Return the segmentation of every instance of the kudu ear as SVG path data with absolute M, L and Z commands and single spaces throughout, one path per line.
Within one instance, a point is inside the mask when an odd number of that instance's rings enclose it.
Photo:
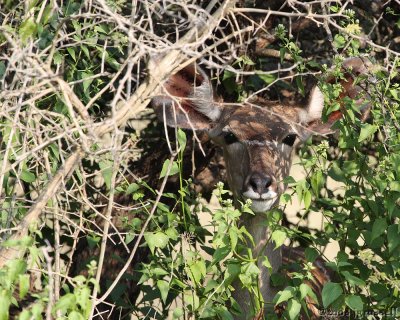
M 220 118 L 221 114 L 221 110 L 214 98 L 214 95 L 211 83 L 205 72 L 196 64 L 190 64 L 175 74 L 170 76 L 163 85 L 162 94 L 152 99 L 152 105 L 159 119 L 171 127 L 190 128 L 200 130 L 207 130 L 211 128 L 212 124 Z
M 369 60 L 357 57 L 347 59 L 343 62 L 342 69 L 343 67 L 344 78 L 340 80 L 339 84 L 341 85 L 342 90 L 339 96 L 339 102 L 341 106 L 340 110 L 332 112 L 328 117 L 327 122 L 322 122 L 322 114 L 324 106 L 324 96 L 320 89 L 316 86 L 311 91 L 308 105 L 306 111 L 302 110 L 300 116 L 301 122 L 306 125 L 303 131 L 302 129 L 302 138 L 304 139 L 308 138 L 311 134 L 327 134 L 335 132 L 332 128 L 333 124 L 342 117 L 343 113 L 344 103 L 341 101 L 346 97 L 355 99 L 355 103 L 361 115 L 361 120 L 363 121 L 368 117 L 371 105 L 370 102 L 370 97 L 361 86 L 355 84 L 355 80 L 357 76 L 369 73 L 372 69 L 372 64 Z M 333 83 L 336 79 L 332 77 L 327 79 L 327 83 Z

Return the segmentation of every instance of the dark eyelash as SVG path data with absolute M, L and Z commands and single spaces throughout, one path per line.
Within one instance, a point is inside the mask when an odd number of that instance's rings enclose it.
M 282 143 L 283 143 L 289 146 L 293 146 L 294 143 L 297 137 L 297 135 L 295 134 L 290 134 L 286 136 L 282 141 Z

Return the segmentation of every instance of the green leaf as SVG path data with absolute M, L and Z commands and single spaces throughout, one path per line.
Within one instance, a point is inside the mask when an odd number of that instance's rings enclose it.
M 208 293 L 213 290 L 217 288 L 218 290 L 218 286 L 219 284 L 216 280 L 212 279 L 209 279 L 204 290 L 204 293 Z
M 243 266 L 242 271 L 246 272 L 246 274 L 253 276 L 258 276 L 260 272 L 259 268 L 257 266 L 254 262 L 248 262 Z
M 176 229 L 171 227 L 166 230 L 165 231 L 165 232 L 169 238 L 175 241 L 179 238 L 179 234 L 177 230 Z
M 301 309 L 301 305 L 300 302 L 294 299 L 290 299 L 288 303 L 287 312 L 288 310 L 289 319 L 296 319 L 299 314 Z
M 371 295 L 374 299 L 378 301 L 383 299 L 387 297 L 390 293 L 389 289 L 387 288 L 385 284 L 379 283 L 373 283 L 370 285 L 370 289 Z
M 26 272 L 27 264 L 25 261 L 18 259 L 16 260 L 12 260 L 8 262 L 7 263 L 8 270 L 7 274 L 7 278 L 12 282 L 14 282 L 18 277 L 19 279 L 19 275 L 23 274 Z
M 305 190 L 304 195 L 304 199 L 303 197 L 305 208 L 306 209 L 308 209 L 310 207 L 312 196 L 311 197 L 311 192 L 309 190 Z
M 89 59 L 91 58 L 89 50 L 87 46 L 83 45 L 81 45 L 81 49 L 84 53 L 87 58 Z
M 169 288 L 170 287 L 168 282 L 164 280 L 157 280 L 157 286 L 160 292 L 162 301 L 165 303 L 168 296 Z
M 32 319 L 32 315 L 31 312 L 25 309 L 25 310 L 22 311 L 19 315 L 18 320 L 30 320 Z M 1 315 L 0 318 L 1 320 Z
M 82 72 L 81 76 L 82 76 L 83 83 L 82 83 L 84 91 L 87 91 L 89 87 L 93 81 L 94 80 L 93 75 L 93 73 L 89 72 Z M 88 78 L 90 79 L 87 79 Z
M 167 171 L 170 165 L 171 160 L 170 159 L 166 159 L 164 163 L 161 171 L 160 178 L 160 179 L 166 176 L 167 175 Z M 171 176 L 176 174 L 180 172 L 178 164 L 174 161 L 171 166 L 172 166 L 168 174 L 168 176 Z
M 371 136 L 377 131 L 378 127 L 375 125 L 367 124 L 363 124 L 361 128 L 361 131 L 358 140 L 358 142 L 361 142 L 365 140 Z
M 76 284 L 81 285 L 85 283 L 86 281 L 86 280 L 85 276 L 81 275 L 77 275 L 79 276 L 76 276 L 72 279 Z
M 363 302 L 360 296 L 356 295 L 350 295 L 345 298 L 345 302 L 348 307 L 355 311 L 362 311 L 363 309 Z
M 395 100 L 400 101 L 400 99 L 398 95 L 398 90 L 394 89 L 389 89 L 390 92 L 392 96 Z
M 113 171 L 113 164 L 111 160 L 103 160 L 99 162 L 99 166 L 101 170 L 101 173 L 106 185 L 107 189 L 110 189 L 111 187 L 111 183 Z
M 28 274 L 20 274 L 19 277 L 19 295 L 22 300 L 25 297 L 29 290 L 30 284 L 30 278 Z
M 83 320 L 85 319 L 80 313 L 76 311 L 72 311 L 68 316 L 68 320 Z
M 282 64 L 285 60 L 286 50 L 287 52 L 286 48 L 282 47 L 280 50 L 280 60 Z
M 298 183 L 295 188 L 299 203 L 303 202 L 304 194 L 303 189 L 304 191 L 304 184 L 302 183 Z
M 346 41 L 343 35 L 339 34 L 336 34 L 334 38 L 334 43 L 337 48 L 343 48 L 346 43 Z
M 208 318 L 215 319 L 216 315 L 216 311 L 214 306 L 212 304 L 208 303 L 203 309 L 199 317 L 199 319 L 203 319 Z
M 306 247 L 304 254 L 305 252 L 305 257 L 308 262 L 314 262 L 317 257 L 319 256 L 319 252 L 316 249 L 309 247 L 307 249 Z
M 42 319 L 42 315 L 44 308 L 43 304 L 40 302 L 36 302 L 38 303 L 34 303 L 31 309 L 31 311 L 33 315 L 33 319 L 37 320 Z
M 278 248 L 282 246 L 287 237 L 286 232 L 282 231 L 284 230 L 276 230 L 272 233 L 271 237 L 275 244 L 275 248 Z
M 276 76 L 273 74 L 268 74 L 262 73 L 264 74 L 258 73 L 256 73 L 257 76 L 267 84 L 271 84 L 274 80 L 275 82 Z
M 38 2 L 38 0 L 30 0 L 32 1 L 27 1 L 25 2 L 29 4 L 28 6 L 29 10 L 30 10 L 36 6 Z
M 293 297 L 294 293 L 294 289 L 292 287 L 288 287 L 283 290 L 278 292 L 274 299 L 275 306 L 276 306 L 283 302 L 287 301 Z
M 37 25 L 33 16 L 31 16 L 21 24 L 19 31 L 20 36 L 22 41 L 25 42 L 29 37 L 34 36 L 34 35 L 37 31 Z
M 196 284 L 200 283 L 200 281 L 206 274 L 206 268 L 205 263 L 203 259 L 199 259 L 201 260 L 197 260 L 193 263 L 189 265 L 189 269 L 190 271 L 189 275 L 191 275 L 191 277 Z
M 244 55 L 240 57 L 237 61 L 239 62 L 243 62 L 244 65 L 249 65 L 251 66 L 256 64 L 251 60 L 251 58 L 246 55 Z
M 232 78 L 233 78 L 237 75 L 233 72 L 228 70 L 224 70 L 223 78 L 222 81 Z
M 286 204 L 291 203 L 292 197 L 290 194 L 286 193 L 285 193 L 281 195 L 280 198 L 280 203 L 282 204 Z
M 262 263 L 263 266 L 267 267 L 267 268 L 271 274 L 272 272 L 272 266 L 267 256 L 265 255 L 263 260 Z
M 292 176 L 288 176 L 284 178 L 283 181 L 285 184 L 296 184 L 297 182 Z
M 217 309 L 217 313 L 220 317 L 220 319 L 229 320 L 234 320 L 233 316 L 231 314 L 227 309 L 225 306 L 219 306 Z
M 88 319 L 91 309 L 91 301 L 90 292 L 91 294 L 89 287 L 85 286 L 86 287 L 83 287 L 79 290 L 75 290 L 77 291 L 75 295 L 76 295 L 78 305 L 79 305 L 84 312 Z
M 47 24 L 51 17 L 52 17 L 53 11 L 53 6 L 51 2 L 50 4 L 46 6 L 41 20 L 43 25 Z
M 317 197 L 319 195 L 320 191 L 324 184 L 324 178 L 322 173 L 321 170 L 318 170 L 312 175 L 311 180 L 311 186 L 314 193 Z
M 175 308 L 172 315 L 173 319 L 178 319 L 182 317 L 183 317 L 184 313 L 182 309 L 183 308 L 178 307 L 176 308 Z
M 59 51 L 56 51 L 53 56 L 53 60 L 54 64 L 59 65 L 64 61 L 63 56 L 64 55 L 61 55 Z
M 173 286 L 176 285 L 181 288 L 184 289 L 188 288 L 187 287 L 187 285 L 183 282 L 176 278 L 173 278 L 171 282 Z
M 23 169 L 21 172 L 20 177 L 20 179 L 24 181 L 24 182 L 31 183 L 35 181 L 36 179 L 36 175 L 27 170 Z
M 154 232 L 148 232 L 144 234 L 144 236 L 145 240 L 151 251 L 154 255 L 154 249 L 156 248 L 160 248 L 162 249 L 166 247 L 169 241 L 169 237 L 164 233 L 162 232 L 158 232 L 152 233 Z
M 372 229 L 371 240 L 372 241 L 377 238 L 384 233 L 387 228 L 387 225 L 386 218 L 379 218 L 374 221 Z
M 230 240 L 231 244 L 231 248 L 234 249 L 235 249 L 238 241 L 238 230 L 234 230 L 233 228 L 230 228 L 229 231 Z
M 70 55 L 75 62 L 76 62 L 76 56 L 75 49 L 71 47 L 67 47 L 67 50 Z
M 347 183 L 347 180 L 343 171 L 338 165 L 336 161 L 335 160 L 332 164 L 332 166 L 329 171 L 328 173 L 331 178 L 336 181 L 341 182 Z
M 400 243 L 399 224 L 393 224 L 388 227 L 387 236 L 388 241 L 388 245 L 389 253 L 391 254 L 395 248 L 396 249 L 400 244 Z
M 239 264 L 235 263 L 229 263 L 225 272 L 224 277 L 225 283 L 228 285 L 232 283 L 238 276 L 240 273 L 241 269 Z
M 310 296 L 314 303 L 316 303 L 318 306 L 318 299 L 311 287 L 306 284 L 307 283 L 302 283 L 300 286 L 299 291 L 300 289 L 301 300 L 304 300 L 306 296 Z
M 229 247 L 228 246 L 224 246 L 216 249 L 213 255 L 212 265 L 213 265 L 221 261 L 231 252 Z
M 71 293 L 67 293 L 67 294 L 61 297 L 57 302 L 54 307 L 54 310 L 57 311 L 61 311 L 61 313 L 65 314 L 68 310 L 76 306 L 76 299 L 75 295 Z
M 198 308 L 199 306 L 200 301 L 199 298 L 194 291 L 186 291 L 184 295 L 184 300 L 186 304 L 186 306 L 191 306 L 187 309 L 189 309 L 193 310 Z
M 9 319 L 9 309 L 11 302 L 11 294 L 9 290 L 2 289 L 4 290 L 0 290 L 0 302 L 1 300 L 0 307 L 0 320 L 4 320 Z
M 5 240 L 2 242 L 0 242 L 0 246 L 8 247 L 19 246 L 26 248 L 32 245 L 33 241 L 32 237 L 29 236 L 25 236 L 19 239 L 9 239 Z
M 295 78 L 296 84 L 297 86 L 301 95 L 304 96 L 304 91 L 305 93 L 303 82 L 303 78 L 302 76 L 298 76 Z
M 182 151 L 184 150 L 186 146 L 187 140 L 185 132 L 181 129 L 179 127 L 177 134 L 177 138 L 180 149 Z
M 343 294 L 343 292 L 342 288 L 339 283 L 329 282 L 324 285 L 322 292 L 322 299 L 323 305 L 326 309 L 327 308 L 336 300 Z
M 138 191 L 140 187 L 137 183 L 133 183 L 129 185 L 126 189 L 125 194 L 128 195 L 133 193 L 137 191 L 137 189 Z
M 254 284 L 255 279 L 257 279 L 260 272 L 259 268 L 257 266 L 254 262 L 249 262 L 244 264 L 241 268 L 241 273 L 239 274 L 239 278 L 243 285 L 248 288 L 252 287 L 255 283 Z
M 154 275 L 161 276 L 169 274 L 168 272 L 163 269 L 159 267 L 156 267 L 152 269 L 151 272 Z
M 363 287 L 366 285 L 365 281 L 353 275 L 350 272 L 346 271 L 341 272 L 341 273 L 346 279 L 349 283 L 350 285 L 354 285 L 358 286 Z

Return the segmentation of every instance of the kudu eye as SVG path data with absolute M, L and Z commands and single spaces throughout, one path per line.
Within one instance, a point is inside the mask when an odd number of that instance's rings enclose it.
M 233 143 L 238 142 L 238 137 L 237 139 L 236 135 L 231 132 L 227 132 L 224 136 L 225 143 L 228 145 Z
M 293 146 L 294 143 L 297 137 L 297 135 L 295 134 L 290 134 L 286 136 L 282 141 L 282 143 L 283 143 L 289 146 Z

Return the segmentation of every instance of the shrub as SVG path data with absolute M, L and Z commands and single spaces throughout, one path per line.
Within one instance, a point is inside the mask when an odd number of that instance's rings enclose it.
M 226 185 L 218 184 L 214 192 L 219 204 L 217 209 L 206 204 L 185 174 L 192 150 L 199 140 L 188 132 L 179 131 L 166 144 L 162 125 L 157 127 L 154 115 L 144 108 L 160 86 L 158 80 L 149 76 L 145 66 L 149 56 L 157 57 L 156 74 L 163 79 L 188 58 L 198 59 L 211 68 L 213 80 L 226 101 L 242 102 L 256 93 L 268 99 L 284 99 L 287 103 L 302 100 L 316 78 L 328 104 L 326 116 L 344 106 L 344 116 L 336 124 L 336 138 L 311 140 L 298 151 L 307 176 L 302 180 L 286 179 L 291 189 L 281 197 L 281 205 L 264 217 L 273 228 L 272 238 L 278 246 L 284 243 L 306 247 L 306 262 L 292 266 L 292 279 L 275 274 L 272 281 L 282 287 L 271 306 L 285 304 L 284 319 L 297 319 L 305 305 L 305 297 L 316 295 L 302 280 L 310 278 L 311 262 L 324 251 L 327 244 L 336 241 L 340 248 L 335 260 L 327 264 L 337 275 L 337 279 L 324 285 L 321 312 L 341 312 L 347 318 L 372 318 L 373 311 L 394 320 L 399 313 L 400 193 L 399 26 L 398 3 L 340 1 L 331 3 L 268 1 L 269 10 L 263 1 L 238 1 L 236 10 L 219 11 L 222 1 L 187 1 L 49 1 L 35 0 L 21 3 L 3 1 L 0 19 L 0 159 L 0 237 L 0 319 L 89 319 L 94 317 L 105 292 L 103 285 L 114 281 L 100 271 L 119 273 L 122 269 L 111 270 L 106 263 L 116 260 L 117 249 L 108 249 L 103 243 L 123 240 L 124 253 L 122 281 L 113 284 L 112 303 L 125 308 L 138 318 L 172 319 L 207 318 L 232 319 L 238 306 L 231 296 L 233 281 L 240 281 L 254 296 L 254 316 L 263 305 L 257 285 L 258 267 L 246 244 L 252 238 L 239 222 L 241 215 L 252 215 L 248 202 L 235 208 Z M 368 91 L 372 107 L 368 120 L 363 122 L 351 99 L 345 99 L 342 106 L 335 102 L 341 93 L 337 83 L 326 83 L 326 78 L 342 79 L 341 63 L 344 57 L 369 55 L 376 66 L 374 74 L 357 79 Z M 299 217 L 306 222 L 312 211 L 322 212 L 324 219 L 322 230 L 309 230 L 286 222 L 284 209 L 294 196 L 300 200 Z M 85 265 L 81 274 L 74 273 L 77 253 L 91 249 L 85 258 L 101 257 Z M 209 225 L 200 224 L 198 212 L 207 212 L 211 218 Z M 164 182 L 172 180 L 179 189 L 167 193 Z M 139 299 L 125 299 L 130 289 Z M 332 189 L 332 180 L 341 184 L 340 190 Z M 150 159 L 145 167 L 141 159 Z M 127 126 L 129 117 L 136 118 Z

